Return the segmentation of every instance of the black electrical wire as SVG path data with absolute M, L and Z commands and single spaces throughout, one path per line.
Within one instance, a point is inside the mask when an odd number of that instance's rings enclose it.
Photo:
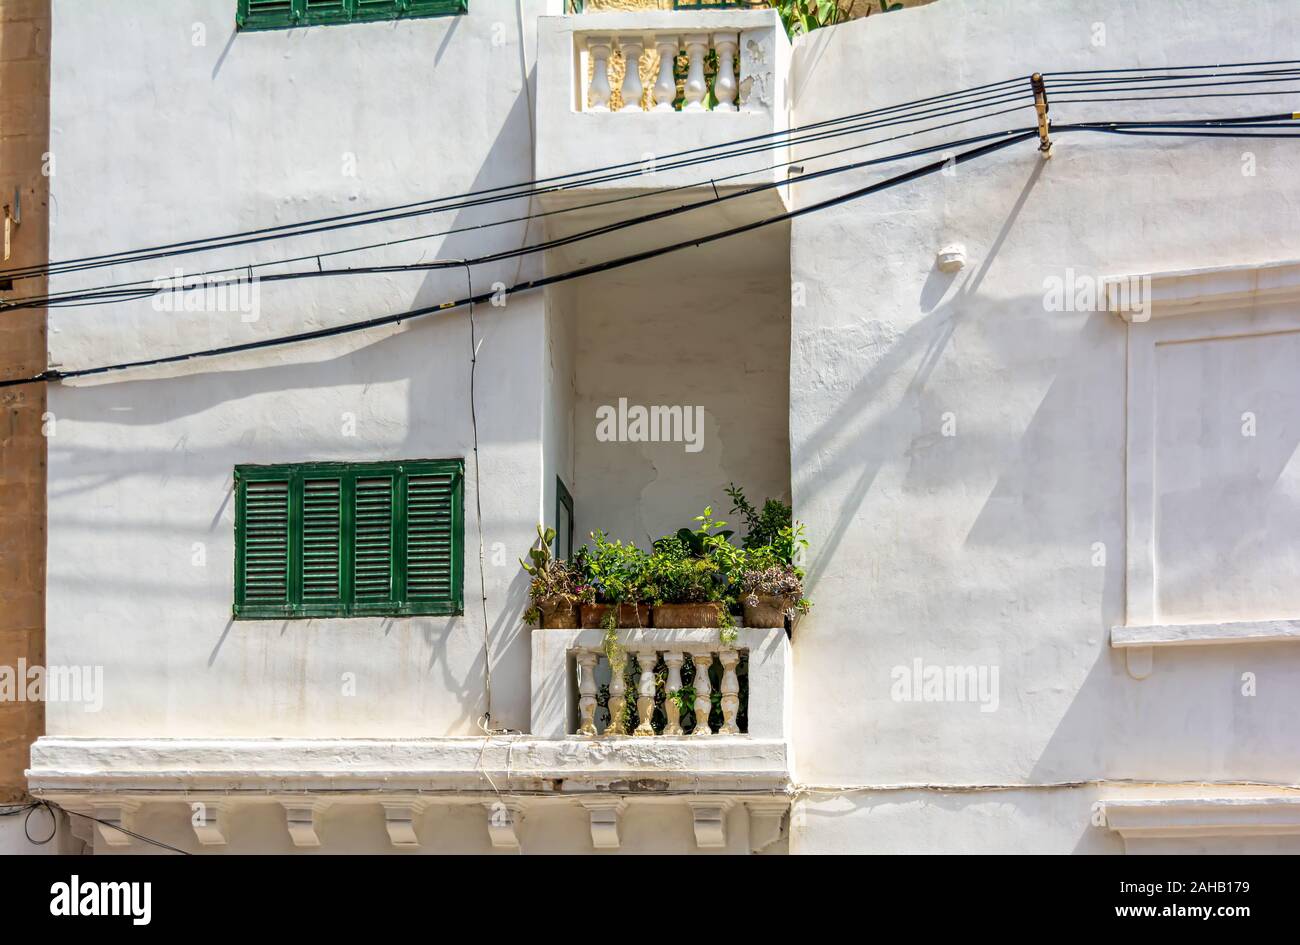
M 347 220 L 454 200 L 463 197 L 534 187 L 501 199 L 518 199 L 542 192 L 536 185 L 622 168 L 639 168 L 641 162 L 624 162 L 585 172 L 572 172 L 568 174 L 468 192 L 462 195 L 433 198 L 376 210 L 362 211 L 214 237 L 210 237 L 94 256 L 78 257 L 24 269 L 0 270 L 0 278 L 23 279 L 51 272 L 55 267 L 92 261 L 118 260 L 104 265 L 114 265 L 124 261 L 120 257 L 209 243 L 241 236 L 285 231 L 321 223 Z M 734 145 L 791 135 L 809 130 L 862 119 L 869 116 L 886 114 L 914 106 L 952 100 L 982 92 L 1003 90 L 1029 77 L 1019 76 L 954 92 L 921 98 L 909 102 L 825 120 L 799 127 L 671 153 L 664 157 L 670 158 L 702 153 Z M 1273 60 L 1269 61 L 1225 63 L 1190 66 L 1157 67 L 1164 72 L 1297 64 L 1300 60 Z M 1043 73 L 1046 78 L 1074 76 L 1098 76 L 1119 73 L 1150 72 L 1150 67 L 1059 71 Z M 565 187 L 585 186 L 587 181 L 576 181 Z
M 1191 89 L 1212 88 L 1224 86 L 1259 85 L 1294 81 L 1300 77 L 1300 71 L 1291 71 L 1267 78 L 1253 78 L 1236 80 L 1186 83 L 1181 81 L 1169 84 L 1144 85 L 1132 86 L 1125 84 L 1112 87 L 1107 85 L 1098 86 L 1090 84 L 1082 88 L 1068 87 L 1062 88 L 1053 83 L 1045 83 L 1045 87 L 1050 97 L 1117 91 L 1127 92 L 1150 91 L 1177 91 Z M 1272 94 L 1272 90 L 1268 90 L 1265 94 Z
M 448 260 L 420 263 L 310 270 L 261 276 L 259 282 L 274 282 L 335 276 L 348 276 L 445 269 L 468 265 L 481 265 L 529 255 L 605 235 L 609 233 L 804 181 L 989 140 L 1007 132 L 995 132 L 893 155 L 856 162 L 794 176 L 781 181 L 768 181 L 718 196 L 580 231 L 544 242 L 465 260 Z M 179 285 L 134 284 L 85 289 L 0 303 L 0 310 L 42 307 L 72 307 L 98 302 L 107 303 L 143 299 L 164 293 L 218 289 L 246 284 L 247 280 L 241 278 Z M 913 131 L 839 150 L 857 149 L 930 132 L 990 116 L 978 116 Z M 242 272 L 252 267 L 236 265 L 220 272 Z M 799 162 L 809 161 L 839 152 L 800 157 Z M 187 278 L 198 279 L 214 273 L 198 273 Z M 1009 114 L 1015 107 L 995 114 Z
M 1066 104 L 1105 103 L 1133 101 L 1150 102 L 1227 97 L 1264 96 L 1294 94 L 1300 94 L 1300 89 L 1271 89 L 1267 91 L 1237 92 L 1203 93 L 1180 95 L 1123 97 L 1098 97 L 1077 99 L 1065 98 L 1059 93 L 1049 96 L 1049 100 Z
M 1005 132 L 1001 139 L 852 191 L 786 212 L 722 230 L 550 276 L 524 281 L 506 290 L 506 295 L 538 289 L 638 263 L 674 252 L 718 241 L 839 205 L 987 155 L 1038 135 L 1037 128 Z M 435 313 L 489 301 L 497 292 L 488 292 L 435 305 L 299 333 L 174 355 L 68 371 L 48 370 L 29 378 L 17 378 L 0 381 L 0 387 L 4 387 L 97 375 L 119 370 L 165 365 L 196 359 L 274 347 L 337 336 L 403 322 Z M 1175 122 L 1134 122 L 1080 123 L 1055 127 L 1053 133 L 1080 131 L 1132 134 L 1164 134 L 1172 131 L 1187 136 L 1212 137 L 1277 137 L 1300 138 L 1300 133 L 1259 135 L 1241 134 L 1239 129 L 1253 126 L 1287 128 L 1295 127 L 1275 123 L 1293 118 L 1291 112 L 1277 115 Z M 1226 134 L 1217 128 L 1237 129 L 1237 135 Z
M 519 199 L 550 192 L 588 186 L 592 183 L 643 175 L 642 162 L 638 160 L 603 166 L 589 170 L 493 187 L 387 207 L 208 237 L 98 255 L 78 257 L 20 269 L 0 270 L 0 278 L 28 278 L 69 266 L 92 262 L 114 265 L 131 260 L 121 258 L 217 243 L 244 237 L 272 234 L 299 235 L 288 231 L 402 211 L 492 194 L 498 195 L 484 202 Z M 657 162 L 657 170 L 728 158 L 731 153 L 710 156 L 709 152 L 754 142 L 778 140 L 754 150 L 769 150 L 797 143 L 790 136 L 874 117 L 879 118 L 923 106 L 929 107 L 944 102 L 966 105 L 971 103 L 955 101 L 979 93 L 989 100 L 1007 94 L 1015 84 L 1028 82 L 1028 76 L 1019 76 L 958 91 L 927 97 L 796 127 L 665 154 L 662 159 L 683 158 L 696 155 L 695 161 Z M 592 178 L 612 171 L 624 171 L 611 176 Z M 1016 92 L 1017 99 L 1028 94 Z M 453 208 L 441 207 L 438 212 Z M 377 219 L 364 222 L 383 222 Z M 217 245 L 205 248 L 223 248 Z
M 1217 63 L 1186 66 L 1155 66 L 1054 71 L 1041 73 L 1044 78 L 1068 76 L 1097 75 L 1101 74 L 1147 72 L 1154 70 L 1167 72 L 1189 70 L 1206 70 L 1265 66 L 1300 65 L 1300 59 L 1287 60 Z
M 840 195 L 786 212 L 700 236 L 557 274 L 524 281 L 507 290 L 506 295 L 532 290 L 616 269 L 685 249 L 704 245 L 833 207 L 987 155 L 1021 141 L 1036 137 L 1037 129 L 1008 132 L 1002 139 Z M 31 378 L 0 381 L 0 387 L 29 383 L 71 379 L 107 373 L 112 371 L 177 363 L 194 359 L 243 352 L 332 337 L 404 322 L 435 313 L 489 301 L 496 293 L 490 292 L 402 312 L 280 337 L 263 339 L 193 352 L 70 371 L 48 370 Z
M 841 124 L 864 116 L 889 114 L 921 104 L 955 100 L 991 90 L 994 97 L 1007 95 L 1009 86 L 1023 78 L 1013 78 L 956 92 L 864 112 L 854 116 L 843 116 L 783 131 L 672 153 L 664 157 L 698 154 L 757 140 L 786 138 L 775 143 L 741 150 L 706 155 L 689 160 L 662 165 L 664 170 L 716 160 L 728 159 L 764 150 L 801 144 L 811 141 L 914 120 L 934 114 L 934 110 L 900 117 L 891 122 L 877 122 L 858 127 L 843 128 L 806 137 L 802 139 L 788 137 L 803 131 Z M 1207 87 L 1218 84 L 1246 84 L 1247 80 L 1216 83 L 1188 84 L 1184 80 L 1207 75 L 1213 77 L 1233 77 L 1259 75 L 1269 75 L 1278 77 L 1256 80 L 1263 83 L 1282 81 L 1281 73 L 1296 70 L 1272 70 L 1256 73 L 1191 73 L 1182 76 L 1154 75 L 1148 70 L 1124 70 L 1145 72 L 1145 75 L 1106 78 L 1064 79 L 1058 81 L 1088 84 L 1094 86 L 1098 83 L 1144 81 L 1158 79 L 1173 79 L 1181 84 L 1145 87 L 1152 90 Z M 25 278 L 40 274 L 77 271 L 87 268 L 98 268 L 102 266 L 128 264 L 180 253 L 147 254 L 143 251 L 122 251 L 117 253 L 47 264 L 43 267 L 33 267 L 25 273 L 19 270 L 1 274 L 16 278 Z M 427 204 L 442 202 L 455 198 L 442 198 L 403 205 L 395 209 L 422 206 L 427 208 L 412 214 L 400 214 L 380 216 L 381 210 L 363 211 L 322 219 L 326 221 L 356 219 L 355 225 L 384 222 L 424 213 L 445 211 L 528 196 L 529 192 L 500 194 L 487 200 L 475 201 L 460 205 L 429 208 Z M 642 174 L 639 163 L 627 162 L 588 173 L 597 173 L 602 170 L 635 167 L 634 170 L 600 179 L 578 181 L 548 189 L 534 189 L 531 193 L 549 192 Z M 248 235 L 263 235 L 274 232 L 283 238 L 326 231 L 337 227 L 305 229 L 310 223 L 288 224 L 261 230 L 246 231 Z M 261 239 L 240 240 L 226 245 L 216 243 L 220 238 L 208 238 L 177 244 L 166 244 L 166 247 L 187 248 L 185 252 L 199 252 L 265 240 Z M 1010 98 L 989 98 L 973 103 L 959 103 L 968 106 L 961 109 L 938 109 L 942 112 L 965 111 L 1013 100 L 1025 98 L 1024 93 L 1010 92 Z M 1097 101 L 1140 100 L 1109 97 L 1098 97 L 1089 99 L 1065 98 L 1061 100 L 1083 103 Z M 1070 96 L 1095 89 L 1067 88 L 1056 90 L 1056 96 Z M 1229 64 L 1223 67 L 1167 67 L 1164 72 L 1213 68 L 1231 68 L 1240 64 Z M 522 184 L 505 186 L 470 193 L 492 193 L 527 186 Z M 1098 75 L 1112 70 L 1097 70 L 1092 73 L 1048 73 L 1055 76 L 1072 75 Z M 573 177 L 585 172 L 575 172 L 561 177 L 543 179 L 534 183 Z M 1270 90 L 1270 93 L 1245 93 L 1250 94 L 1289 94 L 1294 90 Z M 1151 96 L 1152 99 L 1178 97 L 1174 96 Z M 497 225 L 494 221 L 480 226 Z M 565 208 L 562 212 L 581 208 Z M 278 238 L 267 235 L 265 239 Z M 1144 90 L 1139 86 L 1132 90 Z M 371 217 L 363 221 L 359 217 Z M 311 258 L 309 254 L 302 258 Z
M 395 213 L 363 220 L 350 220 L 286 232 L 268 233 L 255 231 L 250 235 L 224 242 L 199 245 L 182 245 L 170 250 L 109 258 L 72 264 L 49 264 L 42 271 L 24 275 L 11 275 L 13 279 L 29 278 L 38 275 L 55 275 L 154 260 L 327 232 L 378 223 L 384 223 L 498 203 L 590 185 L 645 176 L 639 163 L 636 170 L 594 178 L 528 193 L 514 193 Z M 729 160 L 754 154 L 902 124 L 909 124 L 924 118 L 957 114 L 1020 100 L 1025 108 L 1032 104 L 1032 93 L 1023 91 L 953 108 L 929 109 L 856 125 L 697 158 L 670 163 L 656 162 L 655 173 L 721 160 Z
M 724 195 L 592 228 L 544 242 L 470 259 L 335 269 L 322 269 L 261 276 L 262 283 L 335 276 L 350 276 L 434 270 L 491 263 L 545 251 L 731 200 L 787 185 L 952 148 L 987 141 L 1007 132 L 996 132 L 888 156 L 851 163 L 804 174 L 780 182 L 769 181 Z M 69 307 L 95 303 L 141 299 L 165 292 L 220 289 L 243 284 L 243 280 L 229 280 L 188 285 L 122 289 L 90 289 L 10 303 L 9 308 L 25 308 L 42 306 Z M 1129 127 L 1165 127 L 1188 124 L 1198 127 L 1212 127 L 1216 123 L 1241 127 L 1246 122 L 1291 119 L 1289 113 L 1226 119 L 1200 119 L 1179 123 L 1126 122 Z M 968 119 L 895 136 L 889 140 L 920 134 L 974 119 Z M 241 271 L 247 267 L 240 266 L 225 271 Z M 1274 126 L 1249 125 L 1253 127 L 1280 127 Z
M 70 815 L 79 817 L 111 828 L 138 840 L 178 854 L 188 856 L 192 854 L 187 851 L 128 829 L 120 824 L 114 823 L 58 805 L 54 805 L 48 802 L 40 802 L 38 806 L 44 806 L 48 808 L 55 807 Z

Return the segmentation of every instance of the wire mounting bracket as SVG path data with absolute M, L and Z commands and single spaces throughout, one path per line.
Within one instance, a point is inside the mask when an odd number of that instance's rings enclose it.
M 1039 150 L 1044 159 L 1051 159 L 1054 146 L 1049 134 L 1050 128 L 1049 107 L 1043 77 L 1040 73 L 1035 72 L 1031 77 L 1031 88 L 1033 93 L 1035 107 L 1037 114 L 1038 132 L 1040 140 Z

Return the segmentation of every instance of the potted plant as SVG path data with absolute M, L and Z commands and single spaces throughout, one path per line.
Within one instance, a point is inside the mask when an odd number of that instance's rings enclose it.
M 739 511 L 745 519 L 747 527 L 742 562 L 738 568 L 738 595 L 746 627 L 763 628 L 785 627 L 786 621 L 808 612 L 812 603 L 804 596 L 803 569 L 795 562 L 809 543 L 804 537 L 802 524 L 793 522 L 791 507 L 778 500 L 768 499 L 760 512 L 748 501 L 742 489 L 732 484 L 727 491 L 733 502 L 733 511 Z
M 575 556 L 575 563 L 582 573 L 583 583 L 591 588 L 591 599 L 582 603 L 580 610 L 581 626 L 586 629 L 603 628 L 632 628 L 650 626 L 650 614 L 642 593 L 646 554 L 633 543 L 611 542 L 603 531 L 597 531 L 591 535 L 595 546 L 581 548 Z
M 529 592 L 530 604 L 523 617 L 529 624 L 546 629 L 570 629 L 579 627 L 579 605 L 584 601 L 594 599 L 592 588 L 585 581 L 580 569 L 565 561 L 554 558 L 551 552 L 551 544 L 555 537 L 555 530 L 538 525 L 538 541 L 528 552 L 531 564 L 520 559 L 521 566 L 530 576 Z
M 739 580 L 739 598 L 743 612 L 744 626 L 754 628 L 784 628 L 786 619 L 807 613 L 812 604 L 804 597 L 803 571 L 791 563 L 780 560 L 771 550 L 771 546 L 745 552 L 745 565 Z
M 733 532 L 721 530 L 725 522 L 714 521 L 711 506 L 694 519 L 701 524 L 697 529 L 681 528 L 676 534 L 656 540 L 644 571 L 644 589 L 652 604 L 652 621 L 656 628 L 724 627 L 730 625 L 730 590 L 740 551 L 727 540 Z

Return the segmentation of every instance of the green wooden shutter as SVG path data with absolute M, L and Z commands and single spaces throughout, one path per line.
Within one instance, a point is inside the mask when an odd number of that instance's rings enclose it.
M 424 17 L 462 14 L 467 12 L 468 0 L 237 0 L 236 23 L 240 29 L 250 30 L 286 28 L 301 26 L 389 20 L 408 17 Z
M 359 473 L 355 480 L 355 494 L 353 512 L 353 580 L 355 612 L 388 612 L 394 603 L 393 563 L 396 474 L 391 472 L 380 475 Z
M 237 616 L 243 609 L 268 614 L 289 613 L 291 604 L 291 523 L 290 478 L 285 474 L 243 479 L 237 474 L 236 602 L 234 607 Z
M 463 463 L 458 459 L 355 464 L 327 463 L 286 466 L 242 466 L 236 468 L 235 616 L 245 619 L 285 617 L 336 617 L 372 615 L 449 615 L 463 612 Z
M 300 12 L 298 8 L 297 0 L 239 0 L 236 18 L 237 25 L 241 28 L 253 29 L 291 26 L 296 22 Z
M 335 612 L 342 601 L 342 479 L 338 476 L 318 478 L 305 473 L 302 478 L 301 601 L 304 611 L 315 609 L 326 613 Z
M 359 20 L 380 19 L 393 19 L 400 15 L 404 5 L 398 0 L 351 0 L 353 7 L 353 19 Z
M 460 552 L 462 475 L 459 466 L 444 465 L 440 467 L 410 464 L 405 471 L 405 554 L 406 602 L 412 606 L 444 604 L 455 612 L 461 609 L 460 567 L 457 557 Z
M 308 25 L 315 24 L 338 23 L 347 22 L 349 18 L 348 0 L 304 0 L 303 19 Z

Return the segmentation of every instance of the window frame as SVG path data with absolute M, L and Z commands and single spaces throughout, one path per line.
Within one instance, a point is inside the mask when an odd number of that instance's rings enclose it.
M 342 0 L 342 11 L 312 12 L 307 5 L 307 0 L 285 0 L 289 5 L 288 10 L 272 12 L 255 12 L 250 9 L 250 0 L 236 0 L 236 26 L 239 31 L 255 31 L 331 25 L 464 15 L 468 13 L 468 0 L 395 0 L 392 8 L 360 9 L 357 0 Z
M 575 531 L 574 518 L 574 499 L 560 476 L 556 476 L 555 542 L 554 557 L 558 559 L 568 560 L 572 557 Z M 561 511 L 567 512 L 567 529 L 561 530 Z M 562 539 L 564 539 L 565 553 L 561 555 Z
M 406 616 L 461 616 L 464 611 L 464 459 L 455 458 L 359 462 L 314 462 L 279 464 L 242 464 L 234 468 L 235 525 L 232 616 L 237 620 L 300 619 Z M 402 486 L 412 476 L 451 475 L 451 596 L 411 600 L 407 592 L 407 492 Z M 286 603 L 248 603 L 245 596 L 246 508 L 247 482 L 283 480 L 288 482 L 288 545 L 286 555 Z M 394 478 L 391 550 L 389 570 L 393 601 L 355 601 L 355 580 L 355 484 L 358 478 L 389 476 Z M 303 602 L 302 534 L 303 482 L 308 478 L 338 478 L 340 482 L 339 567 L 338 602 Z

